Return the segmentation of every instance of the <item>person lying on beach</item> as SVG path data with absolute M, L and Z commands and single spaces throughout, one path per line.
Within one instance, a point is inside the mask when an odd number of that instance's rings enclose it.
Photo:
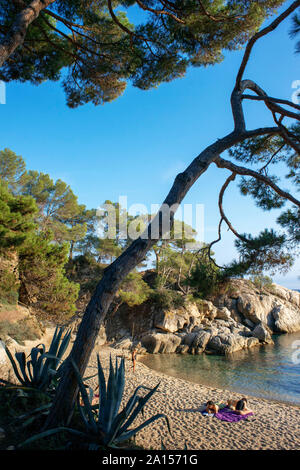
M 237 401 L 232 400 L 228 400 L 227 404 L 228 408 L 229 408 L 233 410 L 238 414 L 243 415 L 254 412 L 252 410 L 247 408 L 247 399 L 245 398 L 243 398 Z
M 235 400 L 229 399 L 227 402 L 227 407 L 232 410 L 235 410 L 236 405 L 238 401 L 239 400 Z
M 206 404 L 206 407 L 205 412 L 209 414 L 214 414 L 218 413 L 219 409 L 218 405 L 216 404 L 212 401 L 208 401 Z

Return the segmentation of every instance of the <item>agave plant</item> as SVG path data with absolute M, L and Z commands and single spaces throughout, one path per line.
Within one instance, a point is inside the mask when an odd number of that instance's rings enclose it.
M 45 344 L 41 344 L 31 349 L 30 358 L 29 361 L 24 352 L 19 352 L 15 353 L 16 362 L 6 345 L 5 349 L 12 366 L 15 374 L 21 386 L 30 389 L 36 389 L 43 392 L 50 391 L 54 387 L 55 381 L 57 381 L 61 375 L 63 368 L 62 358 L 69 344 L 71 336 L 71 330 L 69 330 L 63 335 L 63 328 L 56 327 L 49 349 L 46 353 Z M 3 383 L 8 383 L 3 380 L 0 381 Z M 18 362 L 19 368 L 18 367 L 16 361 Z
M 125 384 L 125 361 L 123 357 L 118 365 L 118 357 L 114 368 L 110 357 L 110 367 L 107 385 L 103 371 L 99 357 L 97 354 L 99 390 L 99 405 L 92 405 L 93 393 L 88 394 L 86 387 L 76 364 L 72 361 L 78 383 L 83 405 L 81 406 L 78 399 L 78 405 L 80 414 L 85 431 L 80 431 L 66 427 L 61 427 L 49 430 L 32 437 L 24 442 L 23 446 L 43 437 L 47 437 L 58 432 L 67 431 L 82 438 L 89 450 L 90 449 L 97 450 L 104 446 L 109 447 L 115 447 L 119 444 L 132 438 L 139 431 L 158 419 L 165 418 L 169 432 L 171 433 L 170 425 L 168 417 L 164 414 L 159 413 L 151 417 L 138 426 L 132 428 L 133 423 L 137 416 L 142 413 L 146 404 L 157 390 L 160 384 L 151 389 L 143 386 L 138 386 L 122 410 L 120 412 L 120 407 L 123 396 Z M 138 394 L 141 389 L 145 389 L 149 392 L 142 397 Z

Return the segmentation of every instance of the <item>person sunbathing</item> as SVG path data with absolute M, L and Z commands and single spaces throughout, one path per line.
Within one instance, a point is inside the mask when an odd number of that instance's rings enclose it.
M 233 400 L 231 399 L 227 401 L 227 407 L 232 410 L 235 410 L 237 402 L 239 401 L 237 400 Z
M 218 405 L 216 404 L 212 401 L 208 401 L 206 404 L 206 410 L 205 408 L 206 413 L 212 414 L 210 413 L 214 414 L 218 413 L 219 409 Z
M 232 400 L 228 400 L 227 405 L 230 409 L 235 411 L 237 414 L 244 415 L 254 412 L 252 410 L 247 408 L 247 399 L 245 398 L 243 398 L 237 401 Z

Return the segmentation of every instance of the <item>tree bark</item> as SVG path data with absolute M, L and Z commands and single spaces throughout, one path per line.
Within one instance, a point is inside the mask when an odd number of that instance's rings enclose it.
M 125 252 L 120 255 L 105 271 L 87 307 L 79 328 L 73 347 L 67 361 L 64 375 L 58 387 L 50 413 L 44 428 L 50 428 L 59 424 L 69 424 L 78 392 L 77 382 L 70 359 L 72 358 L 83 375 L 94 347 L 99 331 L 116 292 L 120 284 L 129 273 L 133 269 L 142 261 L 147 253 L 159 239 L 151 239 L 151 226 L 156 222 L 162 211 L 162 206 L 147 228 L 148 238 L 139 238 L 132 243 Z M 209 146 L 195 158 L 183 173 L 178 174 L 170 191 L 163 204 L 170 206 L 170 224 L 172 227 L 176 210 L 173 206 L 180 204 L 191 187 L 206 170 L 211 163 L 225 150 L 247 138 L 268 133 L 277 133 L 279 128 L 264 128 L 251 131 L 233 132 Z M 159 240 L 163 235 L 160 222 Z
M 8 58 L 12 55 L 16 48 L 23 44 L 28 28 L 33 21 L 39 16 L 40 12 L 46 8 L 51 4 L 55 2 L 55 0 L 34 0 L 28 5 L 22 1 L 19 2 L 19 6 L 24 5 L 23 9 L 17 14 L 15 19 L 10 30 L 4 39 L 0 43 L 0 68 Z

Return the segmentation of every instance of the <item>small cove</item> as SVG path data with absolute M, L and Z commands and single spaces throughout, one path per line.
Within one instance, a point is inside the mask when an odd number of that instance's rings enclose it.
M 300 332 L 292 334 L 274 335 L 274 345 L 267 345 L 245 351 L 241 351 L 229 356 L 208 355 L 204 354 L 195 356 L 191 355 L 163 354 L 148 355 L 138 359 L 148 367 L 159 372 L 193 382 L 217 388 L 231 390 L 239 393 L 292 404 L 300 406 Z

